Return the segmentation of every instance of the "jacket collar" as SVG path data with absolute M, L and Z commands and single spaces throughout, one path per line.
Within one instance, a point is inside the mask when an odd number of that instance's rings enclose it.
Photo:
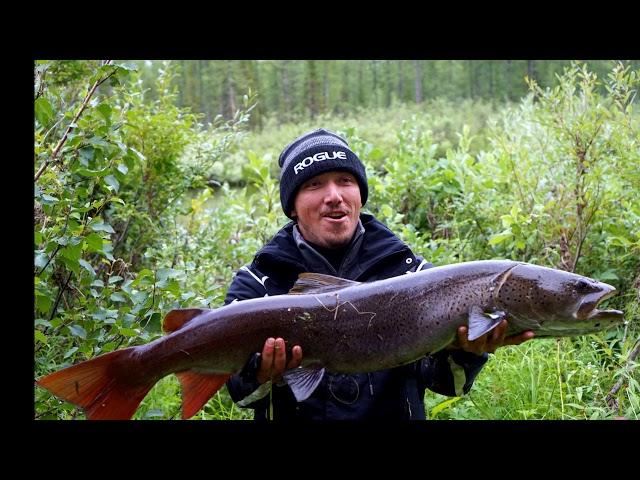
M 306 271 L 334 274 L 355 280 L 371 267 L 384 258 L 399 252 L 409 250 L 409 247 L 384 225 L 376 219 L 373 215 L 361 213 L 356 233 L 346 254 L 340 272 L 336 272 L 326 259 L 319 254 L 304 240 L 294 222 L 289 222 L 257 253 L 254 260 L 259 268 L 271 264 L 277 267 L 282 272 L 284 262 L 296 274 Z

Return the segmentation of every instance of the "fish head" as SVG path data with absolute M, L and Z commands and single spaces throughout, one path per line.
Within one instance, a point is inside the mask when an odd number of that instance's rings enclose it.
M 508 313 L 519 330 L 528 329 L 534 330 L 537 336 L 561 336 L 586 334 L 608 329 L 624 322 L 623 311 L 597 308 L 599 304 L 617 293 L 615 287 L 588 277 L 560 270 L 528 264 L 520 264 L 506 272 L 499 280 L 494 292 L 494 297 L 499 308 Z

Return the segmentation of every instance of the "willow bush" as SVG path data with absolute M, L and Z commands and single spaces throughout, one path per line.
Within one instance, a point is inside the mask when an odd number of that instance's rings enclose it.
M 605 78 L 598 78 L 583 65 L 575 63 L 558 78 L 556 87 L 543 90 L 530 81 L 530 94 L 519 103 L 499 106 L 484 102 L 429 101 L 419 106 L 360 112 L 338 118 L 327 116 L 313 122 L 281 125 L 267 119 L 263 132 L 249 134 L 244 130 L 255 98 L 247 98 L 233 121 L 202 125 L 198 116 L 176 106 L 170 78 L 178 72 L 168 63 L 157 80 L 158 101 L 147 102 L 137 73 L 127 66 L 86 62 L 39 62 L 36 66 L 35 132 L 36 172 L 50 158 L 92 84 L 108 76 L 88 103 L 58 155 L 35 183 L 35 377 L 105 352 L 157 338 L 162 317 L 173 307 L 220 307 L 233 274 L 287 221 L 279 205 L 277 157 L 283 146 L 303 131 L 323 127 L 343 133 L 367 166 L 371 194 L 366 206 L 415 250 L 437 265 L 480 259 L 510 258 L 573 271 L 612 283 L 621 291 L 608 305 L 625 310 L 629 324 L 611 332 L 566 339 L 537 340 L 497 351 L 479 376 L 469 396 L 452 398 L 426 393 L 427 418 L 584 418 L 639 417 L 637 363 L 626 361 L 640 335 L 638 297 L 640 246 L 640 161 L 638 114 L 634 110 L 639 73 L 619 65 Z M 142 419 L 179 418 L 179 384 L 171 375 L 154 386 L 134 417 Z M 200 419 L 249 419 L 250 411 L 234 406 L 224 388 L 194 417 Z M 79 410 L 36 388 L 35 401 L 37 418 L 83 418 Z M 620 387 L 612 397 L 609 390 L 620 380 Z

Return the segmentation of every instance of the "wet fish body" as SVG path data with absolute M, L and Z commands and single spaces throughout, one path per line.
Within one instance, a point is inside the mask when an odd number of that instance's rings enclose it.
M 199 409 L 231 375 L 238 372 L 254 352 L 260 351 L 267 337 L 281 337 L 286 340 L 288 353 L 294 344 L 303 348 L 302 367 L 285 373 L 285 377 L 299 401 L 309 396 L 320 381 L 325 370 L 340 373 L 376 371 L 409 363 L 444 348 L 454 340 L 459 326 L 467 325 L 471 341 L 494 328 L 506 317 L 509 321 L 509 335 L 533 329 L 537 337 L 579 335 L 606 329 L 623 322 L 622 312 L 615 310 L 597 310 L 598 303 L 616 293 L 612 286 L 575 274 L 525 263 L 502 260 L 468 262 L 444 266 L 375 282 L 361 283 L 318 274 L 302 274 L 290 294 L 236 302 L 214 310 L 198 309 L 173 310 L 165 317 L 164 328 L 172 333 L 148 344 L 112 352 L 44 377 L 38 384 L 67 400 L 84 407 L 90 418 L 112 418 L 114 414 L 130 418 L 147 391 L 164 376 L 175 372 L 182 383 L 186 418 Z M 102 393 L 102 404 L 90 395 L 98 391 L 104 375 L 118 379 L 115 389 L 134 390 L 141 399 L 133 406 L 114 408 L 109 394 Z M 91 362 L 96 362 L 95 372 L 91 368 Z

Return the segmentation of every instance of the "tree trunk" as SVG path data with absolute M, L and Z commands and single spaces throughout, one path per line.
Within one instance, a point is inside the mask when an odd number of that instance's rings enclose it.
M 323 61 L 323 84 L 322 107 L 322 111 L 325 112 L 330 110 L 330 100 L 329 96 L 330 90 L 329 85 L 330 87 L 329 76 L 329 61 Z
M 307 60 L 307 84 L 308 88 L 307 93 L 307 104 L 311 118 L 313 119 L 317 116 L 318 112 L 318 81 L 317 76 L 316 61 L 311 60 Z
M 284 107 L 285 119 L 286 120 L 290 119 L 291 109 L 291 91 L 289 75 L 289 61 L 284 59 L 282 66 L 282 91 Z
M 398 101 L 403 102 L 404 98 L 402 97 L 404 97 L 403 92 L 404 94 L 404 61 L 399 59 L 398 64 L 398 72 L 397 93 Z
M 197 102 L 195 106 L 194 104 L 194 109 L 199 112 L 204 112 L 205 108 L 204 109 L 203 90 L 203 66 L 204 60 L 196 60 L 196 70 Z
M 390 108 L 392 101 L 392 61 L 388 60 L 385 63 L 386 78 L 385 93 L 385 104 L 386 108 Z
M 366 100 L 365 95 L 364 74 L 364 70 L 365 62 L 362 60 L 357 61 L 358 65 L 358 102 L 359 106 L 365 106 Z
M 423 97 L 422 75 L 423 75 L 422 63 L 418 60 L 414 60 L 415 78 L 415 102 L 418 104 L 422 103 Z
M 264 107 L 266 99 L 266 95 L 265 94 L 262 98 L 258 97 L 256 98 L 257 104 L 255 108 L 251 113 L 253 118 L 255 115 L 255 124 L 261 131 L 263 127 L 263 121 Z M 260 72 L 258 61 L 254 60 L 252 62 L 252 68 L 254 79 L 255 93 L 262 93 Z M 264 93 L 266 94 L 266 88 Z
M 228 118 L 233 118 L 237 109 L 235 97 L 236 95 L 234 82 L 232 72 L 232 61 L 227 61 L 226 81 L 227 99 L 227 110 Z
M 489 62 L 489 95 L 490 99 L 494 99 L 494 61 L 492 60 L 490 61 Z
M 536 67 L 535 61 L 533 60 L 528 60 L 527 63 L 527 75 L 529 78 L 537 81 L 538 77 Z
M 513 66 L 512 64 L 512 60 L 507 60 L 505 64 L 506 89 L 506 96 L 509 101 L 513 100 L 512 81 L 512 70 Z
M 375 60 L 371 61 L 371 65 L 373 77 L 373 88 L 372 86 L 373 94 L 373 104 L 374 108 L 378 108 L 378 85 L 377 62 L 378 61 Z
M 452 93 L 455 91 L 454 84 L 454 76 L 455 62 L 453 61 L 449 61 L 448 64 L 448 91 L 447 96 L 452 99 L 455 95 Z
M 350 97 L 349 86 L 349 62 L 344 60 L 343 67 L 342 75 L 343 77 L 342 81 L 341 96 L 341 103 L 340 112 L 343 113 L 345 112 L 349 104 Z

